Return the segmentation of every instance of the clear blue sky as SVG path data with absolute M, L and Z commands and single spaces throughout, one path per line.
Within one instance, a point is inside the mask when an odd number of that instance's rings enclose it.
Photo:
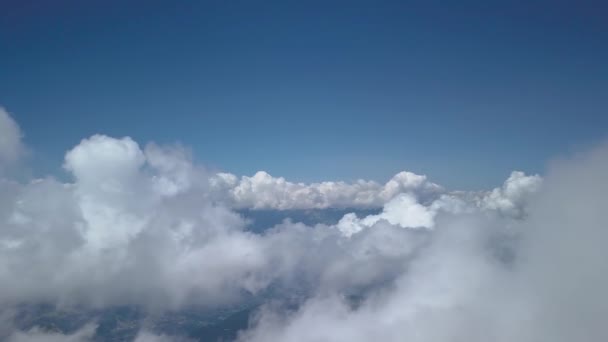
M 399 170 L 411 170 L 453 188 L 475 189 L 499 184 L 512 169 L 541 173 L 547 159 L 606 137 L 608 130 L 608 7 L 601 2 L 561 1 L 450 2 L 447 6 L 430 1 L 36 1 L 0 0 L 0 104 L 13 114 L 25 132 L 26 142 L 34 152 L 30 161 L 46 172 L 59 173 L 63 153 L 83 138 L 96 133 L 132 137 L 141 143 L 152 140 L 162 143 L 180 142 L 191 147 L 199 161 L 240 175 L 263 169 L 274 175 L 302 181 L 367 178 L 383 181 Z

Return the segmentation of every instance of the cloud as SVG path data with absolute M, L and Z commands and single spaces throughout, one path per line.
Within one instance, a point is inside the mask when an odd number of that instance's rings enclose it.
M 0 172 L 17 162 L 23 155 L 25 151 L 24 145 L 22 143 L 22 134 L 18 125 L 4 108 L 0 107 Z
M 528 175 L 520 171 L 513 171 L 502 186 L 488 191 L 475 192 L 457 191 L 449 191 L 439 185 L 428 180 L 426 176 L 404 171 L 398 173 L 383 185 L 373 181 L 359 180 L 352 183 L 342 182 L 298 183 L 289 182 L 284 177 L 274 177 L 263 171 L 259 171 L 255 175 L 238 177 L 229 173 L 221 172 L 210 176 L 208 191 L 213 192 L 216 199 L 233 208 L 285 210 L 298 209 L 357 208 L 381 208 L 395 198 L 405 194 L 414 198 L 416 202 L 426 205 L 435 202 L 435 208 L 452 206 L 452 210 L 462 210 L 471 206 L 477 209 L 496 211 L 508 216 L 519 217 L 525 214 L 526 201 L 540 188 L 543 179 L 538 175 Z
M 177 179 L 174 172 L 158 166 L 159 151 L 150 148 L 153 162 L 146 165 L 148 156 L 129 138 L 115 139 L 104 136 L 94 136 L 84 140 L 66 154 L 65 168 L 74 175 L 75 183 L 61 183 L 51 178 L 36 180 L 22 185 L 9 182 L 1 183 L 3 201 L 8 205 L 2 210 L 0 242 L 0 278 L 5 287 L 0 293 L 0 304 L 30 300 L 70 302 L 83 302 L 89 305 L 110 305 L 127 301 L 136 304 L 171 306 L 181 304 L 197 292 L 203 303 L 228 300 L 243 290 L 256 291 L 255 270 L 263 265 L 256 245 L 259 238 L 243 231 L 245 223 L 239 215 L 222 206 L 217 206 L 193 188 L 191 193 L 167 191 L 166 183 Z
M 386 233 L 407 246 L 407 233 L 394 233 L 398 228 L 433 228 L 435 216 L 442 210 L 446 194 L 429 201 L 440 188 L 422 176 L 402 172 L 383 186 L 374 189 L 375 202 L 387 201 L 381 214 L 358 219 L 351 214 L 344 217 L 337 226 L 303 227 L 289 223 L 261 234 L 246 231 L 246 220 L 231 209 L 234 203 L 225 200 L 244 184 L 229 176 L 220 176 L 233 185 L 220 192 L 216 182 L 218 177 L 193 164 L 188 153 L 181 147 L 162 147 L 152 144 L 143 149 L 132 139 L 96 135 L 83 140 L 66 154 L 64 166 L 75 178 L 72 183 L 63 183 L 51 178 L 37 179 L 24 184 L 8 181 L 0 182 L 2 193 L 0 248 L 0 280 L 7 286 L 0 293 L 0 303 L 15 304 L 27 300 L 103 306 L 127 302 L 138 305 L 176 308 L 186 303 L 221 305 L 236 300 L 244 293 L 256 294 L 275 283 L 295 283 L 293 273 L 300 272 L 313 287 L 344 288 L 369 285 L 393 277 L 397 269 L 398 258 L 408 258 L 408 251 L 396 252 L 390 244 L 384 246 L 379 243 L 391 239 L 378 236 Z M 298 203 L 306 203 L 311 197 L 296 195 L 302 188 L 305 194 L 312 188 L 330 188 L 328 183 L 306 185 L 290 183 L 263 174 L 252 181 L 251 194 L 256 194 L 251 203 L 253 207 L 264 207 L 265 190 L 274 193 L 277 184 L 283 184 L 285 200 L 295 198 Z M 363 248 L 356 261 L 371 270 L 355 280 L 351 274 L 353 252 L 350 248 Z M 350 199 L 362 197 L 351 194 L 372 183 L 360 182 L 354 184 L 339 183 Z M 324 193 L 333 196 L 341 191 L 336 189 Z M 324 255 L 325 261 L 308 254 Z M 374 226 L 374 233 L 361 233 Z
M 324 182 L 307 184 L 290 182 L 281 177 L 276 178 L 263 171 L 259 171 L 252 177 L 244 176 L 240 178 L 234 175 L 226 173 L 219 173 L 212 180 L 212 184 L 226 192 L 228 196 L 229 203 L 236 208 L 273 209 L 281 210 L 292 209 L 355 208 L 373 208 L 382 207 L 387 201 L 404 192 L 413 193 L 423 199 L 430 199 L 444 191 L 440 186 L 427 180 L 426 176 L 407 172 L 401 172 L 396 175 L 384 185 L 371 181 L 359 180 L 353 183 L 339 182 Z
M 542 183 L 542 179 L 539 175 L 526 176 L 522 171 L 513 171 L 501 188 L 497 188 L 483 195 L 479 200 L 479 206 L 488 209 L 497 210 L 505 214 L 516 216 L 520 216 L 524 215 L 525 205 L 530 196 L 538 191 Z
M 74 175 L 79 184 L 104 187 L 110 191 L 122 191 L 116 187 L 125 187 L 131 182 L 135 180 L 139 170 L 145 161 L 145 157 L 138 144 L 130 138 L 126 137 L 121 139 L 116 139 L 101 135 L 95 135 L 91 137 L 83 140 L 75 147 L 66 154 L 64 167 Z
M 438 218 L 429 244 L 421 250 L 397 278 L 394 287 L 380 289 L 356 306 L 337 293 L 313 296 L 295 311 L 269 306 L 259 313 L 253 328 L 241 334 L 240 341 L 372 341 L 523 341 L 605 341 L 608 337 L 603 320 L 608 310 L 608 300 L 604 292 L 608 284 L 608 268 L 605 263 L 606 251 L 604 243 L 608 237 L 604 221 L 608 203 L 604 198 L 608 190 L 608 146 L 604 145 L 580 158 L 562 163 L 551 170 L 538 195 L 529 203 L 526 220 L 506 220 L 501 216 L 486 216 L 481 213 L 457 214 L 450 213 Z M 524 183 L 536 185 L 535 179 L 530 183 L 515 173 L 500 191 L 493 192 L 488 198 L 495 199 L 498 195 L 516 198 Z M 505 237 L 514 234 L 518 239 L 506 244 L 512 255 L 509 259 L 496 253 L 505 247 Z
M 65 154 L 64 168 L 73 178 L 68 183 L 49 177 L 23 182 L 0 177 L 0 312 L 12 310 L 25 303 L 50 303 L 60 307 L 103 308 L 116 305 L 135 305 L 154 312 L 176 310 L 192 305 L 217 308 L 238 304 L 243 298 L 260 295 L 277 297 L 256 314 L 250 329 L 241 333 L 240 341 L 425 341 L 606 341 L 602 318 L 608 313 L 608 302 L 603 293 L 608 284 L 604 242 L 608 163 L 608 146 L 604 145 L 584 155 L 555 164 L 545 178 L 514 171 L 501 187 L 483 192 L 450 191 L 415 173 L 401 172 L 384 184 L 368 181 L 347 182 L 295 183 L 260 172 L 251 177 L 211 172 L 196 164 L 187 149 L 181 146 L 140 145 L 132 139 L 96 135 L 83 140 Z M 330 207 L 381 208 L 380 213 L 359 217 L 354 213 L 347 214 L 336 224 L 307 225 L 289 220 L 258 233 L 247 230 L 247 221 L 236 209 L 320 209 Z M 91 337 L 94 321 L 73 333 L 43 331 L 39 328 L 18 329 L 0 319 L 0 337 L 19 341 L 52 340 L 80 341 Z M 176 338 L 142 330 L 136 340 L 172 340 Z M 280 305 L 284 298 L 296 299 L 296 305 Z
M 40 328 L 33 328 L 25 332 L 16 332 L 12 335 L 8 337 L 8 342 L 82 342 L 91 341 L 97 327 L 92 324 L 87 324 L 76 332 L 71 334 L 66 334 L 55 332 L 42 331 Z

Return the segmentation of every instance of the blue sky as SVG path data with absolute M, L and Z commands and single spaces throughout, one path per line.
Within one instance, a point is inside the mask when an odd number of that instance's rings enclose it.
M 445 6 L 434 2 L 334 1 L 209 1 L 193 2 L 146 1 L 3 1 L 0 9 L 0 104 L 10 111 L 25 132 L 25 141 L 33 152 L 30 160 L 43 172 L 60 173 L 63 153 L 84 138 L 96 133 L 131 137 L 140 142 L 182 143 L 191 147 L 197 159 L 208 165 L 238 174 L 251 174 L 259 169 L 297 181 L 372 179 L 383 181 L 402 169 L 427 174 L 432 180 L 452 188 L 477 189 L 500 184 L 513 169 L 541 173 L 547 160 L 605 138 L 608 125 L 608 10 L 598 2 L 515 1 L 498 4 L 468 2 Z

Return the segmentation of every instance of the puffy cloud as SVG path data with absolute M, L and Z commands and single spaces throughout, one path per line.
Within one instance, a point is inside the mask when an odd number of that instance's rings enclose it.
M 227 173 L 210 173 L 194 163 L 184 147 L 149 144 L 143 148 L 131 139 L 96 135 L 85 140 L 66 153 L 64 167 L 74 178 L 66 184 L 50 177 L 23 183 L 7 179 L 0 179 L 0 311 L 26 303 L 52 303 L 60 306 L 99 307 L 134 304 L 154 311 L 175 310 L 191 305 L 214 307 L 231 305 L 250 295 L 275 295 L 274 299 L 297 296 L 297 305 L 267 305 L 256 316 L 252 326 L 238 338 L 242 341 L 332 341 L 336 340 L 431 341 L 606 341 L 602 319 L 608 311 L 608 302 L 603 294 L 608 282 L 603 243 L 606 239 L 605 221 L 608 165 L 607 145 L 574 160 L 555 165 L 545 179 L 514 171 L 501 187 L 482 193 L 448 191 L 419 175 L 402 171 L 383 185 L 372 181 L 295 183 L 260 172 L 251 177 L 240 177 Z M 247 220 L 233 210 L 242 208 L 303 209 L 331 207 L 379 207 L 380 213 L 359 217 L 353 213 L 345 215 L 337 224 L 306 225 L 288 221 L 258 233 L 247 230 Z M 18 329 L 0 319 L 0 339 L 22 341 L 51 340 L 83 341 L 93 336 L 93 322 L 72 333 L 49 332 L 36 328 Z M 141 331 L 136 341 L 174 341 L 174 337 Z
M 85 140 L 66 154 L 65 167 L 75 176 L 75 182 L 64 184 L 50 178 L 33 181 L 27 184 L 1 183 L 8 191 L 3 193 L 7 206 L 1 211 L 0 252 L 0 280 L 4 285 L 0 295 L 0 303 L 16 303 L 29 300 L 85 303 L 89 305 L 109 305 L 128 301 L 135 304 L 168 306 L 179 305 L 197 292 L 203 303 L 212 304 L 234 298 L 243 290 L 256 291 L 260 285 L 255 278 L 255 270 L 263 264 L 256 246 L 258 237 L 243 231 L 245 223 L 239 215 L 222 206 L 216 206 L 203 195 L 166 191 L 167 187 L 157 185 L 180 180 L 180 172 L 162 167 L 160 152 L 151 147 L 149 166 L 148 158 L 135 142 L 128 138 L 116 139 L 98 135 Z
M 153 143 L 147 144 L 144 151 L 146 159 L 146 163 L 153 172 L 153 181 L 155 190 L 164 196 L 173 196 L 187 192 L 195 189 L 202 193 L 210 193 L 211 189 L 212 181 L 204 168 L 195 165 L 192 160 L 191 154 L 187 149 L 180 145 L 170 146 L 160 146 Z M 219 199 L 222 195 L 222 188 L 215 195 Z
M 347 236 L 357 233 L 366 228 L 373 226 L 381 220 L 386 220 L 389 224 L 405 228 L 432 228 L 434 225 L 434 217 L 437 211 L 419 203 L 411 194 L 403 193 L 388 201 L 385 205 L 381 213 L 376 215 L 369 215 L 362 219 L 358 219 L 354 213 L 347 214 L 338 222 L 337 227 L 341 232 Z
M 297 183 L 290 182 L 282 177 L 274 177 L 263 171 L 259 171 L 255 175 L 238 177 L 229 173 L 218 173 L 209 178 L 209 191 L 214 192 L 215 198 L 234 208 L 287 210 L 292 209 L 359 208 L 381 208 L 396 197 L 407 194 L 415 198 L 416 202 L 423 204 L 435 203 L 434 208 L 451 206 L 451 210 L 467 210 L 476 209 L 497 211 L 506 216 L 520 217 L 525 214 L 526 201 L 540 188 L 543 179 L 538 175 L 527 175 L 520 171 L 513 171 L 503 185 L 490 191 L 475 192 L 448 191 L 439 185 L 428 180 L 426 176 L 404 171 L 398 173 L 383 185 L 373 181 L 359 180 L 352 183 L 343 182 Z
M 424 201 L 429 198 L 443 191 L 442 187 L 434 183 L 428 181 L 426 175 L 418 175 L 412 172 L 402 171 L 391 178 L 384 186 L 381 191 L 379 196 L 381 197 L 384 203 L 389 200 L 402 193 L 414 193 Z
M 384 185 L 371 181 L 359 180 L 353 183 L 339 182 L 324 182 L 307 184 L 290 182 L 281 177 L 276 178 L 263 171 L 259 171 L 252 177 L 244 176 L 240 178 L 228 173 L 219 173 L 211 180 L 212 186 L 227 192 L 229 203 L 236 208 L 271 209 L 283 210 L 288 209 L 297 209 L 352 208 L 367 208 L 382 207 L 385 203 L 401 193 L 410 193 L 414 194 L 423 200 L 430 200 L 444 191 L 439 185 L 428 181 L 425 175 L 419 175 L 409 172 L 401 172 L 396 175 Z
M 18 125 L 4 108 L 0 107 L 0 173 L 5 168 L 6 168 L 18 161 L 22 156 L 25 150 L 25 149 L 22 143 L 22 134 Z
M 538 175 L 527 176 L 522 171 L 513 171 L 501 188 L 497 188 L 488 193 L 484 194 L 479 200 L 478 205 L 487 209 L 497 210 L 505 214 L 516 216 L 520 216 L 524 214 L 525 204 L 531 195 L 538 191 L 542 182 L 542 178 Z
M 0 303 L 18 303 L 22 301 L 57 301 L 66 305 L 77 303 L 99 306 L 128 302 L 135 304 L 175 308 L 187 303 L 221 305 L 238 299 L 242 293 L 256 294 L 275 283 L 298 283 L 292 278 L 296 268 L 312 287 L 344 288 L 366 286 L 393 277 L 399 268 L 398 260 L 409 257 L 409 252 L 396 252 L 391 244 L 379 245 L 391 239 L 382 236 L 391 236 L 405 246 L 411 234 L 394 232 L 400 228 L 433 228 L 435 216 L 442 211 L 446 195 L 424 203 L 417 197 L 432 198 L 440 188 L 423 177 L 403 172 L 381 187 L 372 182 L 342 183 L 295 184 L 260 173 L 251 179 L 243 177 L 240 181 L 228 174 L 209 175 L 204 169 L 193 164 L 188 153 L 181 147 L 162 147 L 150 144 L 143 150 L 130 138 L 119 139 L 96 135 L 83 141 L 66 153 L 64 168 L 74 175 L 74 183 L 62 183 L 49 177 L 22 184 L 7 181 L 3 182 L 0 239 L 0 280 L 7 286 L 0 293 Z M 303 227 L 288 222 L 283 227 L 257 234 L 246 230 L 246 221 L 231 209 L 230 196 L 241 192 L 255 195 L 247 201 L 254 207 L 293 205 L 313 206 L 317 204 L 349 203 L 353 198 L 372 197 L 380 203 L 387 201 L 381 213 L 359 219 L 352 214 L 346 216 L 335 226 Z M 356 264 L 368 270 L 355 280 L 350 269 Z M 283 197 L 272 197 L 278 184 L 284 188 Z M 323 189 L 321 197 L 310 196 L 312 189 Z M 344 202 L 334 199 L 345 188 Z
M 359 304 L 353 303 L 336 292 L 314 296 L 295 311 L 284 311 L 270 307 L 260 312 L 253 329 L 242 334 L 241 341 L 368 341 L 372 340 L 393 341 L 453 341 L 468 340 L 473 341 L 500 340 L 489 334 L 485 334 L 488 330 L 491 304 L 503 308 L 503 297 L 498 296 L 504 285 L 496 281 L 504 276 L 505 268 L 496 264 L 492 259 L 484 257 L 482 236 L 476 231 L 482 222 L 463 219 L 458 222 L 450 221 L 447 226 L 439 224 L 433 234 L 411 257 L 406 267 L 400 270 L 392 287 L 378 289 Z M 356 267 L 351 271 L 356 272 Z
M 608 337 L 603 320 L 608 311 L 608 298 L 604 295 L 608 283 L 608 269 L 605 262 L 607 233 L 605 219 L 608 203 L 604 198 L 608 190 L 608 146 L 604 146 L 572 162 L 565 162 L 551 169 L 537 197 L 530 200 L 525 220 L 508 220 L 503 216 L 488 216 L 477 213 L 448 213 L 438 216 L 430 241 L 416 252 L 391 288 L 380 288 L 358 305 L 335 293 L 314 295 L 296 310 L 268 306 L 258 314 L 253 328 L 241 334 L 239 341 L 371 341 L 523 341 L 605 341 Z M 501 190 L 501 195 L 516 197 L 520 186 L 527 181 L 518 174 L 514 174 Z M 505 258 L 505 248 L 512 257 Z
M 379 227 L 373 232 L 392 231 L 400 227 L 433 227 L 438 202 L 420 203 L 413 193 L 418 190 L 423 196 L 441 189 L 421 176 L 403 172 L 381 187 L 372 182 L 342 183 L 295 184 L 260 173 L 252 178 L 243 177 L 240 181 L 228 174 L 208 175 L 203 168 L 193 166 L 188 154 L 181 148 L 149 145 L 143 150 L 130 138 L 117 139 L 95 134 L 67 152 L 64 167 L 74 175 L 74 183 L 62 183 L 50 178 L 36 180 L 22 185 L 7 181 L 3 183 L 2 233 L 0 237 L 0 277 L 7 286 L 0 294 L 0 302 L 17 302 L 27 300 L 59 301 L 68 303 L 84 301 L 90 305 L 109 305 L 127 300 L 137 304 L 177 307 L 192 300 L 211 305 L 229 302 L 243 292 L 256 293 L 273 283 L 291 278 L 292 267 L 298 266 L 314 285 L 323 287 L 324 280 L 349 286 L 348 281 L 336 279 L 328 274 L 350 273 L 349 245 L 365 246 L 366 253 L 359 263 L 379 264 L 387 258 L 382 246 L 370 246 L 366 239 L 378 242 L 377 235 L 359 232 L 371 227 Z M 218 192 L 217 179 L 228 185 L 227 193 L 255 195 L 246 201 L 253 207 L 309 206 L 343 203 L 350 205 L 353 198 L 371 198 L 378 203 L 389 199 L 381 213 L 360 219 L 347 214 L 337 226 L 295 229 L 293 224 L 262 234 L 255 234 L 245 230 L 246 221 L 224 205 L 228 195 Z M 310 250 L 326 249 L 326 258 L 337 258 L 335 263 L 309 258 Z M 375 282 L 381 276 L 369 275 L 355 281 L 357 286 Z M 283 187 L 283 196 L 274 197 L 277 187 Z M 335 199 L 345 189 L 344 201 Z M 298 260 L 289 255 L 301 250 Z M 401 235 L 395 237 L 395 242 L 406 238 Z M 314 191 L 324 196 L 309 196 Z M 358 238 L 350 239 L 357 232 Z
M 83 140 L 75 147 L 66 154 L 64 167 L 74 175 L 80 184 L 87 184 L 92 183 L 99 186 L 106 187 L 105 190 L 113 191 L 118 189 L 112 189 L 121 185 L 126 186 L 129 184 L 124 184 L 134 179 L 145 160 L 144 155 L 135 141 L 128 137 L 120 139 L 116 139 L 101 135 L 95 135 L 91 137 Z

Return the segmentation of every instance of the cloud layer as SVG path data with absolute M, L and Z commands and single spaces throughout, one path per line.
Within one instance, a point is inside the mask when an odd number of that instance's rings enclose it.
M 5 169 L 18 161 L 22 156 L 25 150 L 21 140 L 22 138 L 22 134 L 18 125 L 4 108 L 0 107 L 0 174 L 2 174 L 3 169 Z
M 23 303 L 50 303 L 64 307 L 102 308 L 117 305 L 136 305 L 151 311 L 178 310 L 187 306 L 220 307 L 237 303 L 243 298 L 276 291 L 277 300 L 256 313 L 250 329 L 239 334 L 239 341 L 481 341 L 604 341 L 608 339 L 602 327 L 608 304 L 604 291 L 608 284 L 608 270 L 604 264 L 606 234 L 608 146 L 602 146 L 581 156 L 555 164 L 546 177 L 513 172 L 503 185 L 485 192 L 450 191 L 415 173 L 401 172 L 384 184 L 368 181 L 301 184 L 274 177 L 262 171 L 251 177 L 211 172 L 193 162 L 187 150 L 179 146 L 140 145 L 132 139 L 96 135 L 85 139 L 66 153 L 63 167 L 74 179 L 65 183 L 50 177 L 23 182 L 0 178 L 0 317 L 0 339 L 15 341 L 86 341 L 94 336 L 95 321 L 72 333 L 49 332 L 38 329 L 21 330 L 13 326 L 13 310 Z M 337 224 L 309 226 L 288 221 L 257 234 L 247 229 L 248 222 L 236 209 L 319 209 L 332 208 L 381 208 L 380 213 L 359 218 L 355 213 L 345 215 Z M 19 128 L 5 111 L 0 111 L 0 132 L 13 132 L 0 139 L 0 167 L 13 165 L 23 150 Z M 142 331 L 137 341 L 168 340 L 175 338 Z M 281 296 L 297 296 L 297 305 L 281 305 Z
M 226 192 L 230 204 L 238 208 L 271 209 L 283 210 L 288 209 L 297 209 L 352 208 L 361 208 L 380 207 L 389 200 L 401 193 L 406 192 L 416 193 L 421 199 L 427 200 L 444 191 L 439 185 L 428 181 L 426 176 L 405 171 L 397 174 L 384 185 L 371 181 L 360 180 L 354 183 L 338 182 L 326 182 L 307 184 L 290 182 L 281 177 L 276 178 L 263 171 L 259 171 L 252 177 L 243 176 L 240 179 L 234 175 L 226 173 L 219 173 L 212 180 L 212 184 Z
M 504 218 L 475 215 L 450 215 L 439 220 L 427 245 L 409 264 L 409 268 L 397 277 L 393 287 L 380 290 L 356 307 L 335 293 L 313 297 L 297 310 L 289 311 L 269 307 L 259 314 L 255 327 L 241 335 L 241 341 L 481 341 L 605 341 L 608 337 L 604 324 L 608 303 L 605 291 L 608 281 L 608 267 L 605 262 L 606 252 L 604 244 L 608 236 L 605 215 L 608 205 L 605 195 L 608 190 L 608 146 L 603 146 L 572 162 L 562 162 L 551 171 L 536 199 L 530 205 L 526 220 L 505 222 Z M 522 184 L 515 175 L 504 187 L 489 194 L 489 198 L 494 198 L 498 192 L 520 193 L 512 190 Z M 506 248 L 511 254 L 496 254 Z

